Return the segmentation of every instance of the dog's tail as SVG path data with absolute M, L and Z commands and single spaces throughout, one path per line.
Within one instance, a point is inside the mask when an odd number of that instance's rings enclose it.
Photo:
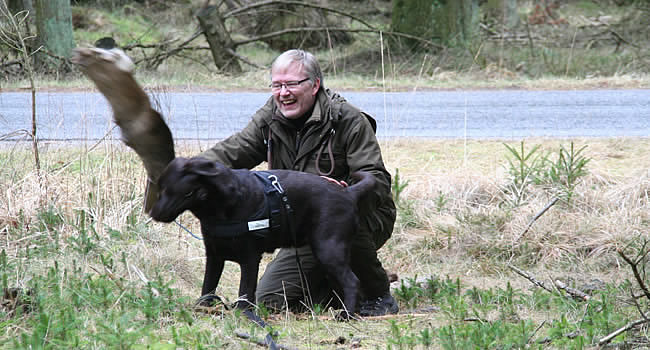
M 375 189 L 376 185 L 376 181 L 375 177 L 371 174 L 363 171 L 359 171 L 351 174 L 351 178 L 353 181 L 355 183 L 347 188 L 348 192 L 354 196 L 356 202 L 358 203 L 363 200 Z

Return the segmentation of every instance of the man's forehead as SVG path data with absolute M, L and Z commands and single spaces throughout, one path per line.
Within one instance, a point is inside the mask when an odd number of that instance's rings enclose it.
M 302 74 L 304 70 L 304 65 L 301 63 L 294 61 L 293 61 L 289 63 L 289 64 L 281 66 L 273 67 L 272 71 L 271 72 L 271 76 L 272 78 L 279 75 L 290 74 Z

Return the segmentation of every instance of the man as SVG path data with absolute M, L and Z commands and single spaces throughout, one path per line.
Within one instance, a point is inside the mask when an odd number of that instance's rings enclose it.
M 319 65 L 313 54 L 300 50 L 288 50 L 276 58 L 271 69 L 271 86 L 272 96 L 263 107 L 254 114 L 251 121 L 243 130 L 220 142 L 200 155 L 211 160 L 218 161 L 232 168 L 252 168 L 265 161 L 274 169 L 287 169 L 315 173 L 346 187 L 349 174 L 361 170 L 372 173 L 377 179 L 378 187 L 369 200 L 362 204 L 360 228 L 352 243 L 351 257 L 353 270 L 361 282 L 361 316 L 372 316 L 398 312 L 397 303 L 390 294 L 388 278 L 375 252 L 391 237 L 396 213 L 390 190 L 390 175 L 384 167 L 380 149 L 374 132 L 376 125 L 372 118 L 347 102 L 340 96 L 324 88 L 322 73 Z M 305 302 L 295 255 L 298 253 L 303 270 L 307 277 L 313 302 L 322 304 L 328 293 L 329 287 L 307 245 L 296 249 L 288 248 L 281 249 L 274 260 L 268 265 L 258 285 L 256 298 L 258 302 L 273 308 L 296 307 Z

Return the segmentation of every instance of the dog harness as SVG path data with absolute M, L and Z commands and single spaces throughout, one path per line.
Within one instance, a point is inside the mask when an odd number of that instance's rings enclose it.
M 213 237 L 222 238 L 233 238 L 248 234 L 252 235 L 259 238 L 264 238 L 282 231 L 284 227 L 288 227 L 289 215 L 292 211 L 287 196 L 275 175 L 265 171 L 256 171 L 253 172 L 256 177 L 264 186 L 265 204 L 260 210 L 246 221 L 231 221 L 218 223 L 209 227 L 206 233 Z

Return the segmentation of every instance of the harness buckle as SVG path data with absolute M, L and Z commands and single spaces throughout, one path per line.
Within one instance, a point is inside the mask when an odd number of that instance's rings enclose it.
M 272 186 L 281 194 L 285 193 L 277 178 L 277 176 L 273 175 L 269 175 L 268 178 L 271 182 Z

